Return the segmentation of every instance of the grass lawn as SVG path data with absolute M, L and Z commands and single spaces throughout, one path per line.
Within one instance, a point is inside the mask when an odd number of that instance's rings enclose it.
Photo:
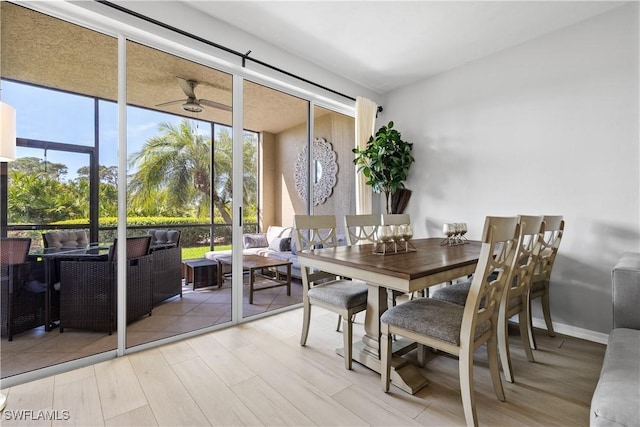
M 193 247 L 182 247 L 182 259 L 203 258 L 205 253 L 210 251 L 208 244 L 207 246 Z M 231 245 L 222 245 L 214 247 L 214 251 L 218 251 L 229 250 L 231 249 Z

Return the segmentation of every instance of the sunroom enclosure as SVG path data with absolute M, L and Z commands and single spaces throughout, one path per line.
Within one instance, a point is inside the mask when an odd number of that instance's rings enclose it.
M 213 250 L 242 251 L 242 233 L 264 232 L 272 225 L 291 227 L 293 214 L 310 212 L 342 214 L 354 212 L 353 118 L 256 81 L 235 78 L 232 74 L 139 42 L 107 35 L 7 2 L 1 4 L 2 101 L 17 108 L 18 160 L 5 165 L 7 185 L 2 196 L 2 236 L 24 236 L 32 238 L 32 249 L 42 246 L 42 232 L 54 229 L 85 229 L 90 241 L 109 247 L 117 236 L 143 235 L 155 228 L 181 230 L 182 259 L 199 258 Z M 64 362 L 105 357 L 225 326 L 298 304 L 301 300 L 299 292 L 281 300 L 279 294 L 267 303 L 247 305 L 242 266 L 233 264 L 231 277 L 219 288 L 194 289 L 184 282 L 182 297 L 175 296 L 153 307 L 152 315 L 126 322 L 126 328 L 113 334 L 84 330 L 46 331 L 44 325 L 14 336 L 13 341 L 2 340 L 2 378 L 13 381 L 75 366 Z M 336 157 L 335 177 L 320 204 L 300 192 L 301 185 L 313 196 L 315 185 L 325 184 L 329 171 L 311 157 L 316 138 L 328 142 Z M 120 157 L 119 116 L 123 111 L 126 119 L 125 161 Z M 184 81 L 191 85 L 197 100 L 212 101 L 190 108 Z M 126 96 L 119 95 L 118 74 L 125 75 Z M 117 290 L 127 289 L 122 277 L 118 277 Z M 119 209 L 125 209 L 125 222 L 118 221 Z M 118 195 L 124 181 L 125 197 Z M 241 126 L 233 122 L 241 117 Z

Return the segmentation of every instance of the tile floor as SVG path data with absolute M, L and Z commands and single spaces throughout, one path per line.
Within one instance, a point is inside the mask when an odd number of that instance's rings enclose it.
M 222 287 L 200 288 L 194 291 L 191 284 L 183 284 L 183 296 L 169 299 L 153 309 L 152 314 L 129 324 L 127 328 L 127 346 L 133 346 L 224 323 L 231 321 L 231 281 L 226 279 Z M 116 333 L 110 336 L 102 332 L 68 329 L 62 334 L 57 329 L 46 333 L 43 326 L 14 336 L 10 343 L 4 337 L 0 342 L 0 374 L 3 378 L 114 349 L 118 346 Z M 293 279 L 291 287 L 291 296 L 286 296 L 286 287 L 278 287 L 254 292 L 254 304 L 248 304 L 248 283 L 244 285 L 243 312 L 245 317 L 251 316 L 302 302 L 302 286 L 299 280 Z

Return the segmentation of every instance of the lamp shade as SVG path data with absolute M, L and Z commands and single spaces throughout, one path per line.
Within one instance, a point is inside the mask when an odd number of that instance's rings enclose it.
M 16 157 L 16 116 L 15 109 L 10 105 L 0 102 L 0 162 L 5 162 L 14 161 Z

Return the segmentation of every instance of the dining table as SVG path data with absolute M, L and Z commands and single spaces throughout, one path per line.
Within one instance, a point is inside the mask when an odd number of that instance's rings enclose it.
M 364 281 L 368 285 L 367 306 L 365 314 L 364 335 L 360 341 L 353 344 L 353 360 L 379 373 L 381 372 L 380 349 L 380 316 L 388 309 L 387 296 L 387 289 L 410 293 L 473 274 L 480 255 L 481 242 L 467 240 L 463 243 L 452 245 L 440 238 L 412 239 L 407 246 L 407 250 L 387 251 L 383 254 L 375 250 L 375 244 L 366 244 L 317 249 L 309 251 L 298 251 L 298 258 L 301 266 L 323 271 L 343 277 Z M 416 347 L 415 343 L 399 338 L 393 342 L 393 356 L 391 370 L 391 382 L 406 392 L 413 394 L 428 384 L 428 380 L 417 367 L 401 356 Z M 343 356 L 343 348 L 338 348 L 336 352 Z
M 53 310 L 54 304 L 54 296 L 58 294 L 55 288 L 56 276 L 56 272 L 59 268 L 60 261 L 79 260 L 107 260 L 109 252 L 110 246 L 96 243 L 93 243 L 85 247 L 63 248 L 54 247 L 42 248 L 35 248 L 29 251 L 29 257 L 31 260 L 42 261 L 44 265 L 45 295 L 45 331 L 50 331 L 58 326 L 56 317 Z

